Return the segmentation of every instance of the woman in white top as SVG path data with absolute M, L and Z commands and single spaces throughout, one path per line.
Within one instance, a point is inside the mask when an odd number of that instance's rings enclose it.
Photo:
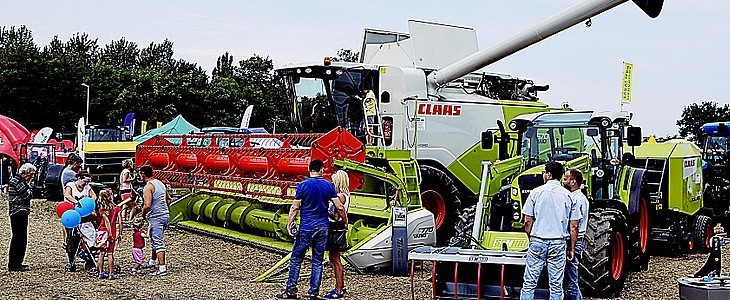
M 124 201 L 130 198 L 137 197 L 137 196 L 132 187 L 132 171 L 134 167 L 132 159 L 125 159 L 122 164 L 123 169 L 120 174 L 120 178 L 119 191 L 121 200 Z M 122 218 L 127 222 L 132 222 L 136 213 L 137 204 L 135 199 L 131 200 L 132 201 L 127 202 L 122 213 Z
M 77 180 L 69 182 L 65 187 L 65 191 L 64 195 L 65 201 L 71 202 L 76 206 L 82 198 L 89 197 L 96 200 L 96 194 L 91 188 L 89 184 L 91 181 L 91 176 L 86 170 L 80 170 L 75 176 Z M 97 216 L 93 212 L 92 215 L 82 218 L 81 225 L 78 227 L 66 229 L 65 234 L 65 241 L 66 253 L 68 257 L 68 262 L 65 268 L 67 272 L 72 272 L 76 270 L 75 259 L 81 240 L 81 233 L 79 227 L 85 226 L 85 224 Z M 91 259 L 85 258 L 87 266 L 96 266 Z M 92 227 L 93 229 L 93 225 L 88 225 Z
M 341 260 L 341 252 L 349 249 L 346 236 L 348 224 L 347 211 L 349 207 L 350 198 L 349 183 L 349 176 L 344 170 L 338 170 L 332 176 L 332 181 L 338 194 L 338 199 L 339 203 L 329 203 L 329 216 L 328 237 L 326 246 L 326 250 L 329 251 L 329 260 L 333 267 L 336 284 L 335 288 L 327 293 L 324 298 L 329 299 L 337 299 L 344 298 L 345 291 L 344 286 L 344 269 Z M 344 206 L 344 211 L 335 208 L 335 206 Z
M 91 188 L 89 184 L 91 181 L 91 176 L 86 170 L 81 170 L 75 175 L 78 180 L 69 182 L 65 187 L 65 191 L 64 196 L 65 200 L 70 202 L 74 204 L 78 204 L 79 200 L 85 197 L 89 197 L 96 200 L 96 194 Z

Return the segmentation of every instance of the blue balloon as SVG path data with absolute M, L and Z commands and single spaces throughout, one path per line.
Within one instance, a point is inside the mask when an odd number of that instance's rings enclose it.
M 77 206 L 73 209 L 82 217 L 85 217 L 90 215 L 94 210 L 89 206 L 88 205 L 84 206 L 83 205 L 81 206 Z
M 92 213 L 95 209 L 95 202 L 92 198 L 88 197 L 84 197 L 86 198 L 82 198 L 79 202 L 82 207 L 89 207 L 90 211 L 92 211 Z
M 77 211 L 73 210 L 69 210 L 65 212 L 64 212 L 61 218 L 61 221 L 64 226 L 65 227 L 70 229 L 75 227 L 79 225 L 81 220 L 81 216 Z

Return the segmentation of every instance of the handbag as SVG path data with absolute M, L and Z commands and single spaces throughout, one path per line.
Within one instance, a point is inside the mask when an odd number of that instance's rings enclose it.
M 94 247 L 99 248 L 101 249 L 106 248 L 108 240 L 108 232 L 106 231 L 96 231 L 94 245 Z

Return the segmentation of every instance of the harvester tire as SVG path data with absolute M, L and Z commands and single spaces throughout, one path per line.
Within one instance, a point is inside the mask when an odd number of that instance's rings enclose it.
M 620 210 L 609 208 L 596 208 L 589 213 L 588 225 L 584 240 L 584 249 L 581 260 L 580 269 L 580 284 L 588 295 L 602 297 L 611 297 L 618 296 L 623 288 L 627 272 L 625 265 L 628 247 L 626 217 Z
M 630 219 L 632 220 L 630 228 L 630 240 L 631 246 L 629 250 L 629 256 L 631 269 L 636 270 L 647 270 L 649 265 L 651 240 L 652 233 L 651 232 L 651 212 L 648 203 L 648 199 L 641 197 L 640 200 L 639 211 Z
M 695 249 L 703 253 L 705 253 L 709 251 L 711 244 L 710 245 L 711 238 L 714 234 L 714 224 L 712 220 L 709 216 L 703 215 L 696 215 L 694 219 L 693 226 L 693 233 L 695 244 Z
M 461 201 L 459 198 L 459 191 L 454 182 L 447 174 L 437 168 L 426 165 L 421 165 L 420 168 L 422 180 L 420 187 L 422 200 L 424 207 L 434 214 L 437 232 L 437 245 L 447 245 L 455 233 L 455 227 L 461 211 Z

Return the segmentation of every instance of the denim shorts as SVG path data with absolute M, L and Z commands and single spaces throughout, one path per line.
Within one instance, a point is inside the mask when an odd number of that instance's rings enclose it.
M 163 232 L 167 229 L 169 221 L 168 215 L 163 217 L 155 217 L 149 219 L 150 231 L 150 243 L 152 249 L 158 252 L 166 252 L 165 246 L 163 240 Z

